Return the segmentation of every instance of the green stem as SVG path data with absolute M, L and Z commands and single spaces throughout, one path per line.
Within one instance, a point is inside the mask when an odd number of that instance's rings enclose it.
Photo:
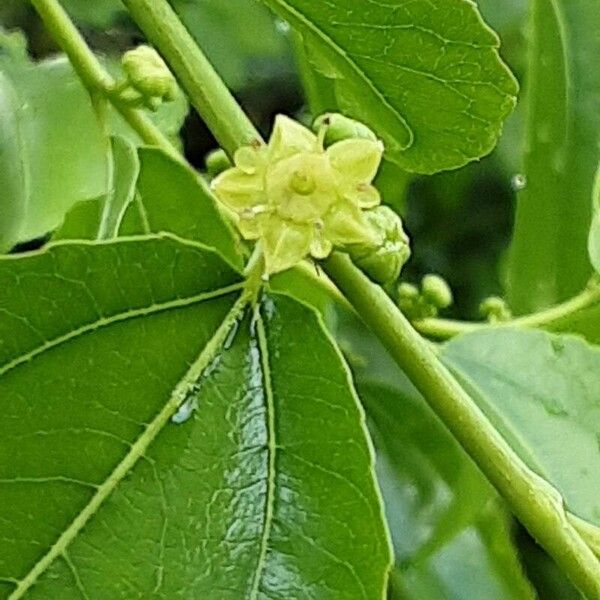
M 585 596 L 591 600 L 600 598 L 600 563 L 592 551 L 566 516 L 560 494 L 547 482 L 532 471 L 527 466 L 492 425 L 467 393 L 431 350 L 428 344 L 411 325 L 381 288 L 375 285 L 346 256 L 335 252 L 325 263 L 325 271 L 348 299 L 365 322 L 381 340 L 395 360 L 406 373 L 433 409 L 505 499 L 514 513 L 530 532 L 551 555 Z
M 180 160 L 180 155 L 171 143 L 143 112 L 123 104 L 113 92 L 115 87 L 115 81 L 90 49 L 81 35 L 70 19 L 68 15 L 57 0 L 31 0 L 32 4 L 42 19 L 46 28 L 53 38 L 67 55 L 76 72 L 91 95 L 100 93 L 107 98 L 146 144 L 157 146 Z
M 449 339 L 458 335 L 492 327 L 514 327 L 552 329 L 557 327 L 576 313 L 600 303 L 600 285 L 596 283 L 590 285 L 578 295 L 560 304 L 530 315 L 515 318 L 505 322 L 492 324 L 461 321 L 457 320 L 430 318 L 413 322 L 413 326 L 422 334 L 430 338 L 441 340 Z
M 226 152 L 231 156 L 238 147 L 262 140 L 260 135 L 234 98 L 222 80 L 166 0 L 123 0 L 124 4 L 149 41 L 155 45 L 176 75 L 180 83 L 187 93 L 192 103 Z

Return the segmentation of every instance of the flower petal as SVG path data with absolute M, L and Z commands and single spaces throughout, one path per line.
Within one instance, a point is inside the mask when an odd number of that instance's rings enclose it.
M 211 187 L 220 201 L 231 209 L 238 213 L 254 206 L 262 203 L 263 193 L 263 178 L 257 174 L 249 174 L 235 167 L 226 170 L 215 178 L 211 183 Z
M 310 253 L 314 258 L 319 259 L 323 259 L 327 257 L 331 252 L 333 248 L 332 242 L 324 237 L 320 231 L 315 236 L 311 244 L 310 249 Z
M 377 207 L 381 202 L 381 197 L 379 191 L 372 185 L 362 183 L 344 192 L 344 197 L 354 204 L 363 209 L 371 209 Z
M 347 203 L 339 203 L 324 219 L 324 236 L 335 245 L 360 244 L 369 244 L 376 245 L 381 242 L 380 238 L 363 213 L 358 207 Z
M 313 233 L 312 228 L 308 226 L 297 225 L 281 221 L 277 217 L 273 217 L 265 224 L 263 237 L 261 238 L 265 258 L 266 274 L 272 274 L 285 270 L 297 264 L 309 254 Z
M 238 216 L 237 223 L 238 228 L 244 239 L 251 240 L 256 240 L 260 238 L 264 229 L 264 223 L 268 216 L 266 213 L 252 215 L 249 210 L 250 215 L 243 212 Z
M 235 151 L 234 158 L 234 162 L 237 167 L 245 173 L 250 174 L 256 173 L 261 167 L 265 169 L 265 160 L 266 148 L 263 146 L 258 147 L 248 146 L 244 146 Z
M 384 147 L 380 141 L 376 141 L 364 139 L 346 139 L 332 145 L 325 151 L 329 157 L 332 165 L 342 176 L 346 180 L 356 183 L 370 183 L 375 176 L 379 167 L 383 154 Z
M 276 115 L 274 127 L 268 144 L 269 162 L 277 161 L 288 157 L 300 152 L 315 152 L 317 148 L 317 136 L 304 126 L 284 115 Z

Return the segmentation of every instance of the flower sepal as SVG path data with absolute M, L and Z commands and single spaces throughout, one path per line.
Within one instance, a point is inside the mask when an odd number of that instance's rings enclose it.
M 410 257 L 411 253 L 408 237 L 404 231 L 400 217 L 390 208 L 385 205 L 363 212 L 374 234 L 374 243 L 364 243 L 347 245 L 346 249 L 356 265 L 364 271 L 374 281 L 381 284 L 391 283 L 398 279 L 402 269 Z

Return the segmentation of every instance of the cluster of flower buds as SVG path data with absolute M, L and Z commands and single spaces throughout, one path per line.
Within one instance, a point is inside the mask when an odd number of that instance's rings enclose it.
M 278 115 L 268 144 L 258 143 L 240 148 L 235 153 L 233 167 L 222 170 L 224 165 L 222 153 L 209 156 L 208 171 L 219 172 L 211 184 L 217 198 L 237 215 L 237 224 L 244 238 L 259 241 L 264 255 L 266 276 L 288 269 L 307 257 L 324 260 L 335 247 L 350 252 L 361 266 L 379 282 L 397 274 L 408 255 L 408 242 L 399 218 L 393 211 L 381 209 L 379 191 L 372 184 L 383 155 L 383 145 L 367 127 L 340 115 L 326 115 L 318 119 L 312 131 L 290 118 Z
M 499 323 L 509 321 L 513 316 L 511 311 L 505 300 L 499 297 L 493 296 L 494 297 L 489 297 L 482 301 L 478 308 L 480 313 L 489 323 Z
M 437 316 L 440 310 L 447 308 L 453 304 L 453 297 L 452 292 L 447 282 L 439 276 L 434 274 L 428 274 L 422 279 L 420 288 L 410 283 L 401 283 L 398 287 L 398 306 L 409 319 L 416 320 Z
M 145 107 L 153 111 L 157 110 L 163 102 L 173 101 L 177 97 L 178 91 L 177 81 L 159 54 L 152 47 L 142 45 L 125 53 L 122 58 L 122 65 L 125 76 L 123 80 L 117 83 L 115 90 L 121 102 L 125 103 L 133 107 Z

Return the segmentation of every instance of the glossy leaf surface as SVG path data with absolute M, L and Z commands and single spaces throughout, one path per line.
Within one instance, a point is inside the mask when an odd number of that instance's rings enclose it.
M 312 311 L 283 296 L 267 297 L 254 312 L 239 302 L 240 278 L 221 258 L 203 247 L 167 237 L 150 237 L 103 243 L 60 243 L 34 255 L 0 260 L 0 286 L 9 291 L 0 298 L 0 380 L 1 394 L 0 441 L 0 597 L 57 598 L 157 597 L 282 598 L 382 598 L 390 555 L 363 420 L 343 362 Z
M 526 185 L 519 193 L 515 225 L 508 271 L 508 289 L 510 302 L 516 312 L 524 313 L 557 303 L 579 292 L 585 285 L 591 273 L 587 252 L 587 244 L 591 215 L 591 201 L 594 176 L 600 156 L 600 76 L 598 69 L 590 68 L 600 52 L 600 40 L 597 34 L 600 24 L 600 13 L 595 0 L 532 0 L 531 5 L 530 66 L 525 97 L 528 111 L 527 135 L 523 168 Z
M 264 0 L 266 4 L 296 29 L 304 39 L 310 60 L 333 82 L 340 108 L 351 116 L 367 123 L 385 141 L 389 157 L 407 170 L 426 173 L 459 167 L 490 152 L 496 143 L 503 121 L 513 108 L 517 90 L 516 83 L 498 55 L 498 39 L 482 20 L 474 3 L 466 0 L 454 0 L 434 4 L 425 0 L 406 3 L 357 3 L 353 0 L 336 0 L 332 2 L 314 2 L 310 0 Z

